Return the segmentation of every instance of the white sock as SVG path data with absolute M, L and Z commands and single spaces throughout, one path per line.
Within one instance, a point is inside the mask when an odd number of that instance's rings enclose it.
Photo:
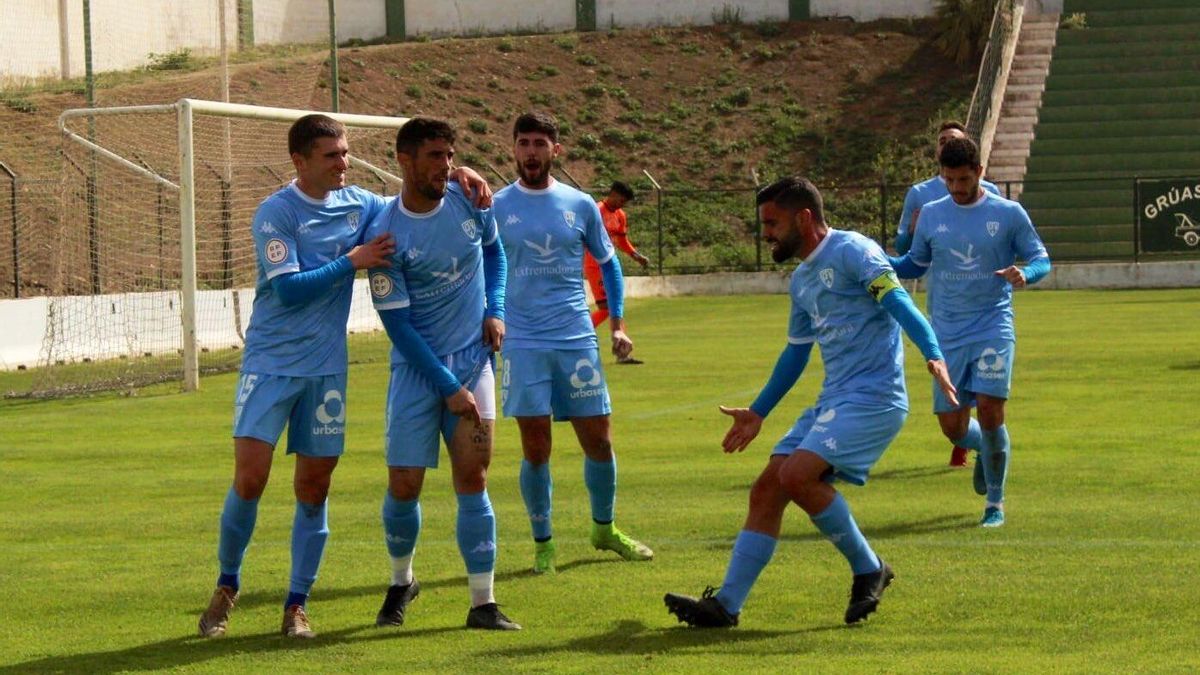
M 393 567 L 392 580 L 392 585 L 398 585 L 402 586 L 411 584 L 413 580 L 412 565 L 413 553 L 407 556 L 396 558 L 392 558 Z
M 493 591 L 494 581 L 494 571 L 487 571 L 489 572 L 477 573 L 468 575 L 468 582 L 471 598 L 472 607 L 477 607 L 486 604 L 495 602 Z
M 996 502 L 986 501 L 986 508 L 997 508 L 1003 511 L 1003 502 Z

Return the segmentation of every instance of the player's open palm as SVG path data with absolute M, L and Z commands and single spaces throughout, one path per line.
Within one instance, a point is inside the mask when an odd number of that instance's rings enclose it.
M 937 384 L 941 389 L 947 400 L 951 405 L 957 408 L 959 405 L 956 388 L 951 381 L 944 361 L 935 359 L 927 361 L 927 368 Z
M 722 445 L 723 449 L 726 453 L 741 452 L 756 438 L 761 429 L 763 418 L 748 408 L 731 408 L 723 406 L 718 406 L 721 412 L 733 418 L 732 426 L 724 438 Z
M 451 413 L 477 424 L 480 423 L 481 418 L 477 406 L 475 398 L 471 392 L 463 386 L 458 391 L 445 399 L 447 406 Z
M 390 234 L 385 233 L 376 237 L 369 242 L 355 247 L 347 254 L 355 269 L 367 269 L 383 267 L 390 267 L 390 259 L 395 251 L 394 237 Z

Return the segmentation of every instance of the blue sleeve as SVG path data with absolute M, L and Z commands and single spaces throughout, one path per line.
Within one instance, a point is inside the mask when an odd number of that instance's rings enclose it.
M 925 318 L 913 304 L 911 298 L 903 288 L 896 288 L 885 294 L 879 303 L 900 325 L 903 330 L 918 348 L 926 360 L 940 360 L 944 358 L 932 328 Z
M 1026 283 L 1030 285 L 1034 284 L 1041 280 L 1051 271 L 1051 263 L 1049 257 L 1038 257 L 1027 264 L 1022 270 L 1025 276 Z
M 1001 197 L 1005 197 L 997 185 L 991 182 L 986 180 L 982 180 L 981 185 L 983 189 Z
M 505 320 L 505 292 L 507 277 L 507 259 L 503 246 L 498 238 L 494 238 L 492 242 L 482 247 L 487 309 L 486 316 Z
M 429 346 L 412 325 L 409 316 L 410 309 L 406 308 L 379 310 L 378 313 L 388 335 L 397 349 L 413 366 L 433 383 L 441 396 L 448 397 L 457 392 L 462 387 L 457 379 L 440 361 Z
M 813 346 L 813 342 L 806 342 L 801 344 L 789 343 L 780 355 L 769 380 L 754 402 L 750 405 L 750 409 L 761 417 L 765 418 L 793 386 L 807 366 Z
M 610 315 L 617 318 L 623 317 L 624 286 L 622 269 L 618 258 L 614 255 L 600 266 L 604 288 L 607 295 L 607 302 Z
M 340 279 L 353 276 L 355 272 L 353 264 L 347 256 L 343 255 L 321 267 L 302 272 L 283 273 L 270 279 L 272 288 L 285 306 L 293 306 L 309 302 L 328 290 Z
M 925 274 L 928 268 L 920 266 L 912 260 L 908 254 L 901 257 L 888 257 L 889 262 L 899 278 L 904 279 L 914 279 L 919 278 Z
M 908 190 L 905 198 L 894 244 L 895 251 L 902 255 L 908 252 L 912 242 L 912 213 L 920 206 L 918 202 L 918 192 L 915 185 Z

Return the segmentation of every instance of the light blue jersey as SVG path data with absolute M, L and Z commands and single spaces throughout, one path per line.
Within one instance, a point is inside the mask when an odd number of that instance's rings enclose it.
M 927 309 L 940 344 L 945 350 L 976 342 L 1000 340 L 1014 341 L 1012 298 L 1012 285 L 994 272 L 1010 266 L 1019 258 L 1029 261 L 1048 255 L 1024 208 L 1016 202 L 983 192 L 981 199 L 968 206 L 960 206 L 950 196 L 928 204 L 922 209 L 909 258 L 918 265 L 930 268 Z
M 386 203 L 384 198 L 355 186 L 330 191 L 324 200 L 316 200 L 304 194 L 294 182 L 275 193 L 261 203 L 254 217 L 252 228 L 257 256 L 256 295 L 246 337 L 242 372 L 299 377 L 320 376 L 345 373 L 347 369 L 346 327 L 352 299 L 353 277 L 345 278 L 309 302 L 286 306 L 272 288 L 271 279 L 283 274 L 312 270 L 331 262 L 362 243 L 366 224 L 382 211 Z
M 481 343 L 486 303 L 482 247 L 496 241 L 498 234 L 495 221 L 490 212 L 475 209 L 456 184 L 451 183 L 439 205 L 429 212 L 420 214 L 409 211 L 398 198 L 368 226 L 367 238 L 386 233 L 394 235 L 396 248 L 389 268 L 374 268 L 369 273 L 374 307 L 379 310 L 410 308 L 411 324 L 438 357 L 443 357 Z M 394 345 L 391 354 L 392 365 L 408 362 Z
M 827 236 L 793 273 L 790 286 L 792 302 L 788 339 L 791 344 L 818 343 L 824 364 L 825 378 L 817 405 L 829 407 L 845 402 L 873 405 L 888 405 L 907 411 L 908 405 L 903 368 L 904 357 L 899 325 L 872 295 L 871 285 L 881 277 L 894 273 L 881 248 L 873 241 L 855 232 L 830 229 Z
M 597 342 L 586 301 L 582 268 L 585 248 L 601 265 L 610 260 L 614 252 L 596 203 L 589 195 L 552 179 L 549 188 L 534 190 L 515 183 L 495 193 L 493 210 L 501 231 L 508 262 L 506 335 L 503 349 L 577 349 L 596 348 Z
M 913 220 L 924 205 L 950 195 L 944 179 L 939 175 L 911 186 L 906 195 L 897 232 L 895 247 L 900 254 L 906 253 L 910 249 L 912 238 L 912 226 Z M 981 180 L 981 188 L 999 196 L 1003 196 L 996 185 L 986 180 Z

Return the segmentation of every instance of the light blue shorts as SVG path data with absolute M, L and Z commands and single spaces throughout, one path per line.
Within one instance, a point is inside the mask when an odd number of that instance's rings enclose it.
M 975 405 L 977 393 L 993 397 L 1007 400 L 1009 396 L 1013 363 L 1015 355 L 1015 343 L 1007 340 L 993 340 L 974 343 L 951 349 L 943 349 L 949 376 L 956 389 L 961 408 Z M 935 382 L 933 389 L 934 413 L 950 412 L 959 408 L 950 405 Z
M 576 417 L 591 417 L 611 414 L 611 403 L 597 348 L 566 350 L 542 349 L 514 349 L 505 352 L 501 391 L 502 410 L 506 417 L 539 417 L 553 414 L 555 420 L 560 421 Z
M 819 403 L 806 410 L 791 429 L 774 448 L 772 455 L 789 455 L 801 449 L 816 453 L 832 466 L 832 477 L 860 486 L 865 484 L 870 470 L 900 430 L 907 416 L 907 411 L 893 406 L 846 403 L 827 405 Z
M 276 445 L 285 425 L 288 429 L 287 452 L 316 457 L 338 457 L 343 453 L 346 415 L 346 374 L 306 377 L 277 376 L 242 372 L 235 395 L 233 436 L 253 438 Z
M 389 383 L 385 421 L 385 452 L 388 466 L 437 468 L 439 459 L 439 434 L 448 446 L 460 418 L 449 411 L 443 398 L 429 379 L 409 364 L 397 364 L 392 367 Z M 495 380 L 492 368 L 491 352 L 480 344 L 441 358 L 442 363 L 473 393 L 481 418 L 494 420 L 496 416 L 495 395 Z

